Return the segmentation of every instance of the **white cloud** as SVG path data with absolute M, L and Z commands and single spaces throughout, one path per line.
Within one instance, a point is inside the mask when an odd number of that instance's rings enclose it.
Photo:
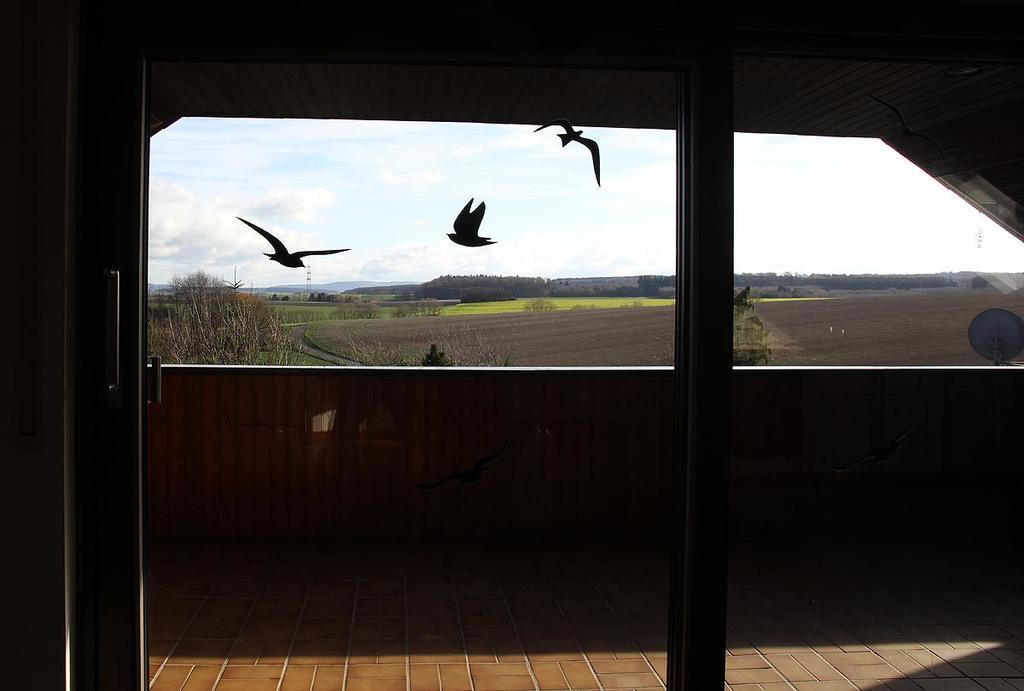
M 266 222 L 286 223 L 291 222 L 308 223 L 317 220 L 323 211 L 335 205 L 336 201 L 336 193 L 321 187 L 311 189 L 269 190 L 257 201 L 252 201 L 247 204 L 247 213 Z

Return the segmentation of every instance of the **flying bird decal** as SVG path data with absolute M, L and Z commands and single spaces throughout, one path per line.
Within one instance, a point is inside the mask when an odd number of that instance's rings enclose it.
M 424 490 L 428 490 L 436 488 L 450 481 L 458 479 L 461 483 L 476 482 L 480 479 L 484 471 L 488 469 L 488 465 L 503 453 L 510 443 L 510 438 L 507 438 L 501 447 L 496 451 L 478 460 L 471 469 L 455 473 L 434 483 L 422 484 L 416 484 L 416 487 Z
M 877 442 L 869 453 L 850 463 L 838 465 L 832 464 L 833 469 L 839 472 L 845 472 L 865 462 L 877 464 L 883 463 L 892 458 L 902 447 L 904 442 L 916 427 L 920 417 L 920 411 L 914 419 L 907 429 L 900 434 L 890 443 L 884 446 L 878 446 Z
M 600 154 L 598 144 L 593 140 L 588 138 L 582 137 L 582 130 L 575 130 L 570 122 L 565 119 L 560 118 L 548 122 L 535 129 L 534 133 L 547 127 L 555 125 L 560 126 L 565 130 L 565 134 L 556 135 L 561 139 L 563 148 L 573 141 L 580 143 L 588 149 L 592 155 L 593 165 L 597 183 L 600 187 Z
M 290 253 L 282 242 L 269 232 L 242 218 L 236 217 L 270 242 L 274 250 L 273 254 L 264 253 L 269 259 L 291 268 L 299 268 L 305 266 L 301 260 L 302 257 L 314 255 L 328 255 L 348 251 L 350 249 L 318 250 Z
M 475 210 L 470 211 L 473 201 L 472 197 L 456 218 L 453 224 L 454 233 L 449 233 L 448 237 L 457 244 L 469 247 L 478 247 L 496 243 L 489 238 L 479 236 L 479 231 L 486 209 L 485 203 L 481 202 Z
M 910 128 L 901 110 L 894 105 L 883 100 L 872 94 L 868 96 L 885 107 L 895 113 L 899 121 L 902 132 L 905 136 L 910 136 L 919 138 L 930 143 L 943 158 L 947 158 L 945 152 L 935 139 L 929 136 L 916 131 Z

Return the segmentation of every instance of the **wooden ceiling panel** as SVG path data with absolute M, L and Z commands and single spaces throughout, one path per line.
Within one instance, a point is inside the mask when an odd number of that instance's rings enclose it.
M 226 64 L 156 63 L 152 71 L 152 113 L 158 118 L 197 116 L 412 120 L 535 124 L 556 117 L 567 117 L 581 126 L 639 127 L 673 128 L 676 123 L 674 77 L 671 73 L 498 67 L 329 64 L 316 65 L 235 63 Z

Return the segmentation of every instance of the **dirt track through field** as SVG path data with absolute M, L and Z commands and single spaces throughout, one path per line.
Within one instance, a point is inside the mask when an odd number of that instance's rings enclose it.
M 478 339 L 494 349 L 509 353 L 513 366 L 636 366 L 673 365 L 674 307 L 642 307 L 616 309 L 584 309 L 552 312 L 433 317 L 420 317 L 322 322 L 308 326 L 308 333 L 323 347 L 339 355 L 346 355 L 351 341 L 404 346 L 410 352 L 422 356 L 433 342 L 442 342 L 452 337 Z
M 975 315 L 986 309 L 1000 307 L 1024 316 L 1024 293 L 978 292 L 896 294 L 865 297 L 844 297 L 833 300 L 761 303 L 754 308 L 770 329 L 771 364 L 792 365 L 893 365 L 976 366 L 988 364 L 972 351 L 967 339 L 968 326 Z

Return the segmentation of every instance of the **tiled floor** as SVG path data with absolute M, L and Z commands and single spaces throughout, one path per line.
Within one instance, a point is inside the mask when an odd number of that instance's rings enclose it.
M 732 691 L 825 691 L 859 689 L 910 691 L 1010 691 L 1024 688 L 1024 580 L 1011 543 L 928 539 L 917 537 L 893 539 L 888 545 L 813 541 L 787 547 L 776 544 L 735 547 L 730 570 L 729 628 L 726 679 Z
M 664 689 L 667 585 L 666 562 L 639 548 L 609 550 L 601 546 L 549 547 L 474 544 L 471 548 L 424 544 L 386 548 L 348 545 L 284 546 L 278 543 L 200 545 L 194 542 L 166 542 L 151 549 L 149 638 L 151 689 L 167 690 L 276 691 L 347 689 L 351 691 L 511 691 L 535 689 Z
M 561 546 L 479 544 L 468 545 L 430 544 L 380 546 L 329 544 L 299 546 L 268 542 L 241 544 L 178 542 L 155 546 L 151 563 L 150 668 L 154 689 L 418 691 L 489 691 L 664 688 L 668 562 L 648 549 L 601 544 Z M 898 542 L 890 546 L 845 545 L 832 540 L 785 547 L 777 544 L 736 546 L 731 566 L 726 688 L 735 691 L 824 691 L 862 689 L 905 691 L 1008 691 L 1024 688 L 1024 582 L 1012 552 L 996 544 Z

